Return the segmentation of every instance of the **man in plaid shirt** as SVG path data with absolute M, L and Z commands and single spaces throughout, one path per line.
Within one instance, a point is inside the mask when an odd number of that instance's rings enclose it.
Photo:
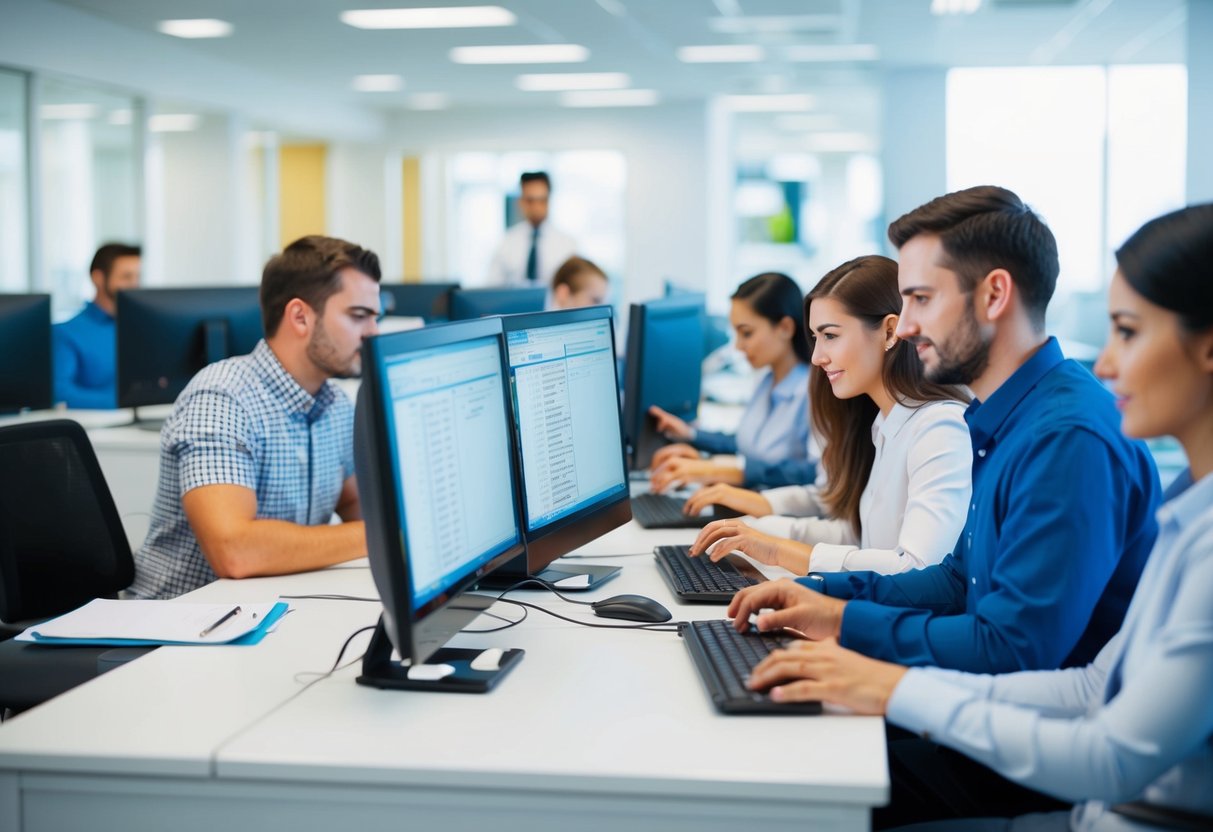
M 297 240 L 268 262 L 262 276 L 260 299 L 265 337 L 250 354 L 215 363 L 202 370 L 181 393 L 162 431 L 159 482 L 148 536 L 136 559 L 136 578 L 129 591 L 139 598 L 171 598 L 215 580 L 308 571 L 366 555 L 366 543 L 353 467 L 353 405 L 331 379 L 361 375 L 361 340 L 376 333 L 380 307 L 378 258 L 373 252 L 339 239 L 311 235 Z M 345 522 L 329 525 L 334 512 Z

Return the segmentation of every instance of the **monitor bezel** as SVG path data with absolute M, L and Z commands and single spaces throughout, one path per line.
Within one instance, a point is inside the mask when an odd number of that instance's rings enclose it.
M 563 555 L 630 521 L 632 517 L 628 482 L 627 449 L 621 413 L 617 407 L 624 489 L 614 495 L 542 526 L 532 532 L 528 522 L 524 471 L 517 413 L 513 411 L 516 401 L 513 393 L 511 372 L 509 379 L 511 383 L 510 392 L 511 420 L 518 462 L 522 527 L 527 544 L 526 567 L 532 575 L 537 574 Z M 505 335 L 507 371 L 509 369 L 508 336 L 510 332 L 541 327 L 556 326 L 601 320 L 608 323 L 611 335 L 613 377 L 616 391 L 619 385 L 613 311 L 608 305 L 571 310 L 561 310 L 505 316 L 501 318 Z M 522 571 L 516 563 L 506 568 L 521 575 Z
M 380 454 L 371 453 L 367 443 L 376 438 L 375 446 L 384 449 L 389 436 L 387 396 L 383 371 L 385 357 L 490 337 L 496 339 L 504 402 L 503 419 L 511 420 L 504 336 L 499 317 L 435 325 L 421 329 L 377 335 L 363 343 L 363 372 L 355 421 L 355 456 L 372 576 L 384 608 L 384 624 L 389 638 L 402 658 L 421 663 L 494 601 L 489 597 L 464 594 L 482 578 L 526 553 L 519 507 L 519 480 L 513 427 L 507 427 L 511 489 L 510 498 L 518 540 L 419 607 L 414 607 L 406 525 L 401 514 L 393 463 Z M 462 596 L 469 602 L 462 605 L 452 603 Z
M 22 338 L 21 348 L 4 357 L 18 365 L 18 370 L 11 375 L 19 382 L 12 401 L 4 400 L 4 391 L 0 391 L 0 412 L 49 409 L 55 406 L 54 373 L 54 356 L 51 294 L 45 293 L 4 293 L 0 295 L 1 318 L 10 313 L 32 319 L 38 343 L 32 344 Z
M 457 288 L 451 291 L 449 312 L 451 321 L 477 320 L 483 317 L 496 316 L 510 316 L 518 314 L 538 314 L 542 311 L 547 295 L 547 290 L 543 287 L 521 286 L 508 286 L 504 287 Z M 481 311 L 484 302 L 491 299 L 505 299 L 510 298 L 525 299 L 538 305 L 538 309 L 513 312 L 509 310 L 493 309 L 489 311 Z M 464 303 L 471 304 L 474 315 L 464 315 L 465 310 L 460 308 Z

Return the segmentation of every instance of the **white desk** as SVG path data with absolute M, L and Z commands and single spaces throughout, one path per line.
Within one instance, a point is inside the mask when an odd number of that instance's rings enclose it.
M 356 686 L 357 665 L 304 690 L 295 673 L 329 668 L 346 635 L 377 620 L 378 604 L 305 599 L 258 647 L 163 648 L 0 726 L 0 828 L 32 832 L 121 827 L 124 831 L 283 828 L 302 830 L 368 827 L 379 822 L 403 829 L 586 830 L 618 829 L 729 830 L 779 822 L 817 829 L 866 830 L 869 808 L 886 800 L 888 787 L 882 721 L 836 714 L 817 717 L 725 717 L 714 712 L 677 634 L 585 629 L 533 612 L 523 625 L 496 634 L 458 635 L 453 645 L 523 647 L 528 654 L 494 691 L 484 696 L 385 691 Z M 236 601 L 278 594 L 374 594 L 368 569 L 347 567 L 285 578 L 216 582 L 190 597 Z M 649 554 L 600 561 L 626 566 L 623 573 L 591 596 L 641 591 L 666 604 L 678 619 L 720 616 L 721 607 L 675 605 Z M 687 532 L 646 532 L 630 524 L 587 547 L 586 554 L 645 553 L 656 543 L 687 541 Z M 595 623 L 611 623 L 545 593 L 523 592 L 520 597 Z M 493 611 L 513 617 L 518 608 L 498 604 Z M 474 627 L 498 623 L 483 617 Z

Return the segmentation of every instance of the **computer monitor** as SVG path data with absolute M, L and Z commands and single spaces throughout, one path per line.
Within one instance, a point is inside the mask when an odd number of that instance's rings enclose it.
M 241 287 L 131 289 L 117 294 L 117 404 L 122 408 L 172 403 L 193 377 L 206 365 L 226 358 L 251 352 L 263 335 L 258 286 Z
M 49 294 L 0 294 L 0 413 L 18 411 L 24 409 L 45 409 L 53 406 L 51 300 Z
M 629 449 L 629 461 L 633 471 L 648 468 L 653 453 L 666 441 L 655 431 L 655 423 L 648 413 L 650 406 L 656 405 L 673 414 L 689 421 L 695 418 L 701 391 L 701 366 L 705 324 L 704 296 L 700 294 L 681 294 L 630 306 L 624 396 L 624 427 Z
M 459 283 L 381 283 L 382 306 L 384 314 L 405 317 L 420 317 L 427 323 L 445 322 L 450 319 L 450 298 L 452 291 L 459 288 Z
M 515 449 L 507 400 L 508 389 L 500 318 L 443 325 L 373 337 L 364 343 L 363 379 L 358 393 L 355 424 L 355 465 L 365 525 L 371 572 L 384 607 L 358 682 L 375 687 L 475 691 L 487 690 L 522 653 L 505 651 L 496 671 L 475 669 L 470 663 L 482 652 L 442 646 L 492 604 L 494 598 L 465 592 L 491 571 L 525 553 L 519 517 Z M 403 661 L 391 659 L 393 646 Z
M 612 311 L 606 306 L 503 317 L 508 355 L 512 412 L 520 458 L 526 558 L 507 565 L 490 577 L 489 585 L 508 585 L 529 574 L 552 582 L 566 589 L 588 589 L 619 573 L 618 566 L 549 566 L 556 559 L 632 519 L 618 396 Z
M 455 321 L 467 320 L 488 316 L 538 312 L 543 310 L 547 291 L 544 287 L 526 288 L 454 289 L 451 294 L 450 318 Z

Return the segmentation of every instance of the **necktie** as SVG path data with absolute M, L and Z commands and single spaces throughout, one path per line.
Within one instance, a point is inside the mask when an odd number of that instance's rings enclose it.
M 535 227 L 533 230 L 530 250 L 527 261 L 526 272 L 526 277 L 529 283 L 536 283 L 538 279 L 537 248 L 539 228 Z

